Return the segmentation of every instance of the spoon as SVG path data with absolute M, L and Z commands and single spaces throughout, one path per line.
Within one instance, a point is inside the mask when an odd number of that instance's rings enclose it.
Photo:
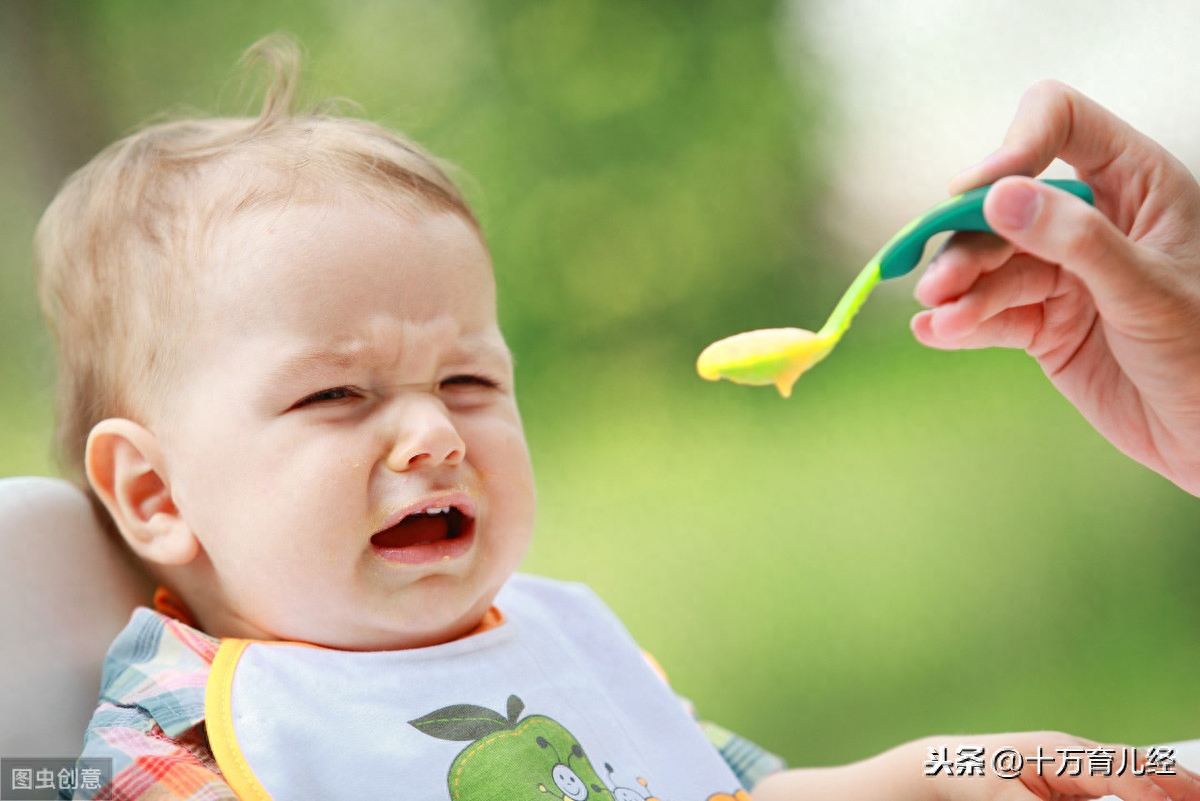
M 850 325 L 851 320 L 879 281 L 905 276 L 918 265 L 930 237 L 945 231 L 993 231 L 984 218 L 982 206 L 991 184 L 953 197 L 935 206 L 900 230 L 868 263 L 841 298 L 825 324 L 818 332 L 795 328 L 762 329 L 737 334 L 715 342 L 704 349 L 697 361 L 697 371 L 702 378 L 713 381 L 726 378 L 735 383 L 750 385 L 774 385 L 783 397 L 789 397 L 793 386 L 799 376 L 829 354 Z M 1090 204 L 1094 203 L 1092 189 L 1082 181 L 1046 179 L 1044 183 L 1073 194 Z

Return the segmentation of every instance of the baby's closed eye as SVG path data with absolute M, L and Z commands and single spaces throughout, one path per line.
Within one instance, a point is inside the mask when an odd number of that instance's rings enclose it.
M 436 390 L 458 393 L 467 393 L 474 391 L 499 389 L 501 385 L 498 381 L 485 375 L 472 373 L 470 374 L 455 374 L 436 383 Z M 293 404 L 289 410 L 295 410 L 314 405 L 329 405 L 367 396 L 367 392 L 352 386 L 340 386 L 328 388 L 309 394 Z
M 454 387 L 473 387 L 490 388 L 494 389 L 499 387 L 499 383 L 493 379 L 483 375 L 477 374 L 458 374 L 445 379 L 439 382 L 439 387 L 443 388 Z
M 296 402 L 291 408 L 296 409 L 310 405 L 320 403 L 340 401 L 355 397 L 361 397 L 361 392 L 351 387 L 342 386 L 325 389 L 311 394 Z

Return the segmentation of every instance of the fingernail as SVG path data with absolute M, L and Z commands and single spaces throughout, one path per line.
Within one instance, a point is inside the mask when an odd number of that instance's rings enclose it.
M 1042 198 L 1036 190 L 1024 184 L 1018 184 L 1003 187 L 1002 191 L 995 197 L 990 205 L 991 217 L 1005 228 L 1021 230 L 1027 228 L 1035 219 L 1042 205 Z
M 975 171 L 987 164 L 991 160 L 1000 152 L 998 151 L 1000 150 L 994 151 L 978 161 L 960 171 L 957 175 L 962 175 L 969 172 Z
M 954 184 L 962 180 L 963 176 L 973 175 L 984 170 L 994 160 L 1003 153 L 1003 147 L 992 152 L 976 163 L 963 169 L 952 179 L 951 183 Z

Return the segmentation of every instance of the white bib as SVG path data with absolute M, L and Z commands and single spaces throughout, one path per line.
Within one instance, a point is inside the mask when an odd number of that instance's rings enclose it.
M 615 615 L 586 587 L 526 576 L 514 576 L 496 598 L 505 621 L 493 629 L 434 647 L 388 652 L 337 651 L 301 644 L 224 640 L 215 660 L 206 690 L 206 716 L 210 744 L 227 782 L 242 799 L 430 799 L 460 801 L 647 801 L 750 801 L 730 768 L 647 661 Z

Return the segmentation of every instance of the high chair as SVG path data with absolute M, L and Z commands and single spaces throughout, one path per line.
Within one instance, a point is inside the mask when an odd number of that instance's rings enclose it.
M 96 704 L 104 655 L 111 641 L 124 626 L 136 605 L 150 600 L 149 582 L 117 543 L 103 532 L 83 491 L 64 480 L 40 477 L 0 478 L 0 630 L 3 634 L 3 677 L 0 681 L 0 756 L 74 757 L 82 749 L 82 736 Z

